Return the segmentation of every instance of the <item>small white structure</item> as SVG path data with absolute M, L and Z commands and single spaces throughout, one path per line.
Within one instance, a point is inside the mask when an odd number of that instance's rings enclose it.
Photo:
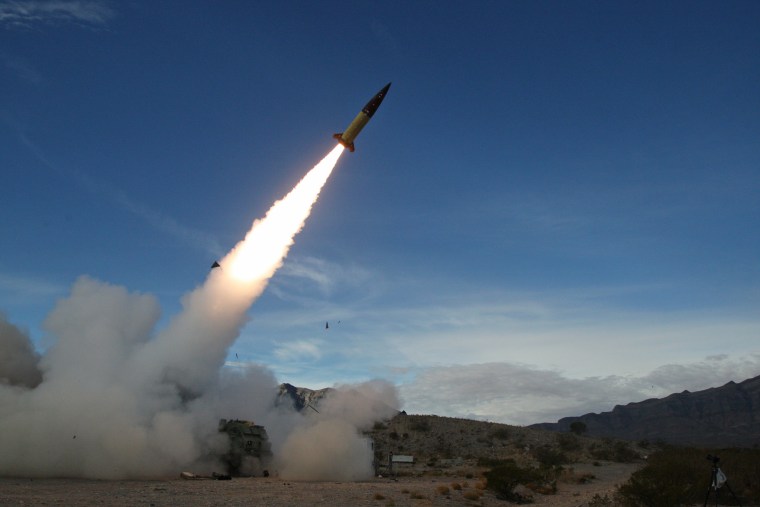
M 395 474 L 394 469 L 394 464 L 410 466 L 414 465 L 414 457 L 410 455 L 399 455 L 391 453 L 389 454 L 388 467 L 388 471 L 389 475 L 393 476 Z

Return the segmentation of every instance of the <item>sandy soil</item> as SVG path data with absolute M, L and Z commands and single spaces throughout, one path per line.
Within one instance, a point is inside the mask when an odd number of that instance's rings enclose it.
M 230 481 L 169 479 L 136 481 L 108 481 L 61 479 L 0 478 L 0 506 L 18 505 L 113 506 L 260 506 L 278 507 L 305 506 L 399 507 L 408 506 L 476 506 L 491 507 L 509 505 L 495 498 L 492 493 L 479 489 L 479 480 L 453 476 L 442 477 L 400 477 L 396 481 L 385 478 L 377 478 L 364 482 L 311 482 L 289 481 L 276 478 L 236 478 Z M 575 474 L 592 473 L 596 478 L 585 484 L 560 482 L 558 493 L 554 495 L 535 495 L 533 505 L 546 506 L 584 506 L 596 494 L 603 496 L 612 492 L 616 485 L 623 483 L 639 465 L 610 463 L 600 466 L 574 465 Z

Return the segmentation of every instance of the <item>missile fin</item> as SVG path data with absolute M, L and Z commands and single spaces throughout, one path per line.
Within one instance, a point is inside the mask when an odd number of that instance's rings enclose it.
M 333 135 L 333 138 L 337 139 L 341 145 L 342 144 L 345 147 L 351 152 L 353 153 L 355 150 L 354 143 L 352 142 L 349 143 L 345 141 L 342 136 L 344 134 L 341 132 L 342 133 L 337 133 Z

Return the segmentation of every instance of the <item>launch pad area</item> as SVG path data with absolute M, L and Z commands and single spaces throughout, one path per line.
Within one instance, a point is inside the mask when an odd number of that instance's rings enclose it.
M 134 480 L 120 481 L 69 479 L 37 479 L 0 477 L 0 505 L 66 505 L 72 507 L 88 507 L 92 505 L 127 506 L 143 505 L 156 507 L 182 505 L 188 507 L 262 505 L 270 507 L 289 507 L 293 505 L 375 507 L 392 503 L 397 507 L 418 506 L 423 498 L 428 499 L 423 505 L 442 506 L 458 506 L 472 503 L 464 495 L 480 495 L 476 503 L 485 507 L 504 507 L 504 501 L 496 499 L 492 492 L 478 488 L 480 474 L 478 470 L 453 470 L 437 471 L 435 475 L 400 476 L 397 480 L 381 477 L 359 482 L 309 481 L 295 481 L 274 477 L 235 478 L 226 481 L 208 480 L 193 481 L 183 480 L 179 476 L 162 480 Z M 533 504 L 539 506 L 566 506 L 577 505 L 589 500 L 596 494 L 603 495 L 612 491 L 616 485 L 625 482 L 640 465 L 634 464 L 610 463 L 601 467 L 589 465 L 575 465 L 578 472 L 592 471 L 598 478 L 585 484 L 560 484 L 557 495 L 537 495 Z M 458 484 L 462 489 L 455 489 L 453 484 Z

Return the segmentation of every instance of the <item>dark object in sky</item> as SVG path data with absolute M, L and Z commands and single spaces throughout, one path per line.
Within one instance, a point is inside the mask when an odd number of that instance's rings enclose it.
M 220 268 L 221 268 L 220 264 L 216 261 L 211 265 L 211 268 L 209 269 Z
M 337 139 L 342 145 L 349 149 L 350 153 L 355 151 L 353 142 L 363 128 L 374 114 L 383 100 L 391 85 L 389 82 L 385 87 L 378 92 L 364 107 L 346 129 L 344 132 L 334 134 L 333 137 Z
M 325 329 L 329 329 L 329 322 L 326 322 L 325 327 Z

